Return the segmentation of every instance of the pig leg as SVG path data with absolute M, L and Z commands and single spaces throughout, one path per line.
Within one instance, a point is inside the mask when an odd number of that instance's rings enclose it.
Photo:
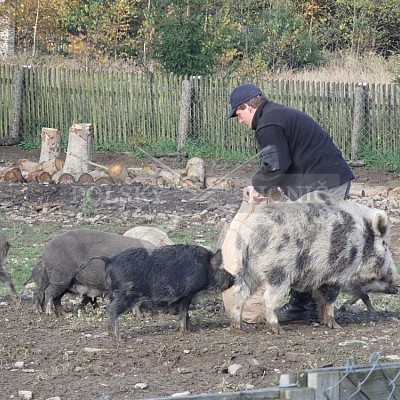
M 182 332 L 190 331 L 193 327 L 190 320 L 188 310 L 189 312 L 189 307 L 191 300 L 191 298 L 184 298 L 178 303 L 179 305 L 179 315 L 180 313 L 179 330 Z
M 12 297 L 15 303 L 17 301 L 18 297 L 17 293 L 13 284 L 11 277 L 9 273 L 5 271 L 0 268 L 0 281 L 4 283 L 4 284 L 8 286 L 11 292 Z
M 83 297 L 77 308 L 79 309 L 83 309 L 87 304 L 91 303 L 91 304 L 94 310 L 95 309 L 99 308 L 99 306 L 96 298 L 92 298 L 86 295 L 83 295 Z
M 320 320 L 323 325 L 332 329 L 341 328 L 339 324 L 335 321 L 334 312 L 334 305 L 340 290 L 340 287 L 337 285 L 323 285 L 317 289 L 313 295 L 316 302 L 317 302 L 320 314 Z
M 281 329 L 278 322 L 278 318 L 275 311 L 279 306 L 282 302 L 284 297 L 288 290 L 283 286 L 276 287 L 266 283 L 265 291 L 263 295 L 263 302 L 265 311 L 266 319 L 266 323 L 268 327 L 273 333 L 278 334 L 281 332 Z
M 231 325 L 233 329 L 242 330 L 242 314 L 244 306 L 247 300 L 252 294 L 249 288 L 244 281 L 240 281 L 240 285 L 234 285 L 233 296 L 233 303 L 231 313 Z
M 54 309 L 56 316 L 60 316 L 62 313 L 61 300 L 63 295 L 67 292 L 67 288 L 59 285 L 50 283 L 48 287 L 46 288 L 45 293 L 44 303 L 46 308 L 46 312 L 49 316 L 51 313 L 52 305 L 54 305 Z
M 350 306 L 357 302 L 360 298 L 366 306 L 368 311 L 372 313 L 376 311 L 372 305 L 372 304 L 368 295 L 369 294 L 363 293 L 365 294 L 359 293 L 357 293 L 352 296 L 352 298 L 347 300 L 340 308 L 341 310 L 345 310 L 348 308 L 345 306 Z
M 123 313 L 131 309 L 137 305 L 140 301 L 140 299 L 136 299 L 131 296 L 127 298 L 125 292 L 115 291 L 113 293 L 112 300 L 107 308 L 108 316 L 108 330 L 109 334 L 117 338 L 120 338 L 118 317 Z

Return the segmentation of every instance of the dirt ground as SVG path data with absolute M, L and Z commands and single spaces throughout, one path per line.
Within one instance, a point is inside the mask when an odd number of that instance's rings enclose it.
M 49 399 L 57 396 L 63 400 L 90 399 L 114 400 L 165 397 L 178 393 L 194 394 L 248 390 L 279 385 L 280 374 L 302 370 L 345 365 L 352 359 L 359 365 L 369 363 L 372 356 L 379 354 L 384 359 L 400 359 L 400 340 L 399 331 L 400 309 L 392 306 L 398 302 L 398 296 L 370 296 L 377 309 L 377 313 L 369 313 L 361 306 L 357 308 L 358 312 L 337 312 L 337 321 L 343 328 L 336 330 L 329 330 L 312 321 L 285 325 L 283 334 L 271 335 L 263 325 L 246 325 L 241 333 L 231 330 L 228 317 L 218 296 L 205 299 L 191 309 L 191 317 L 195 330 L 184 335 L 176 331 L 176 316 L 167 314 L 149 315 L 139 318 L 127 314 L 121 318 L 120 328 L 125 338 L 120 341 L 114 340 L 106 334 L 106 300 L 98 310 L 87 309 L 80 312 L 68 312 L 58 318 L 34 312 L 28 299 L 14 305 L 8 298 L 0 299 L 0 399 L 17 399 L 20 391 L 31 391 L 34 399 Z M 215 210 L 222 207 L 240 206 L 240 188 L 247 184 L 256 167 L 253 163 L 239 167 L 216 162 L 207 162 L 207 173 L 218 176 L 228 175 L 235 183 L 235 190 L 209 192 L 206 200 L 193 202 L 181 200 L 187 195 L 184 191 L 154 189 L 161 200 L 156 212 L 171 211 L 185 215 L 201 212 L 204 207 Z M 0 181 L 0 224 L 9 210 L 28 218 L 40 204 L 60 201 L 62 194 L 56 185 L 11 185 Z M 400 174 L 395 172 L 381 172 L 364 168 L 354 168 L 358 189 L 378 187 L 383 190 L 400 186 Z M 22 158 L 38 160 L 38 151 L 26 152 L 14 147 L 0 147 L 0 167 Z M 106 165 L 118 159 L 130 166 L 138 166 L 145 162 L 125 155 L 100 153 L 93 155 L 93 161 Z M 400 264 L 400 218 L 397 210 L 393 210 L 392 229 L 392 249 L 396 264 Z M 183 161 L 162 160 L 172 167 L 183 168 Z M 64 205 L 63 213 L 77 212 L 75 203 Z M 111 208 L 102 212 L 116 214 L 108 223 L 118 224 L 117 211 Z M 234 375 L 228 369 L 233 363 L 241 366 Z

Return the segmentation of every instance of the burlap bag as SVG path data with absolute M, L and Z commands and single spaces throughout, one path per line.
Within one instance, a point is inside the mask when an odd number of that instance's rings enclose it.
M 229 226 L 226 230 L 223 240 L 221 248 L 225 267 L 228 271 L 236 276 L 240 265 L 236 257 L 236 242 L 238 229 L 246 220 L 251 213 L 257 212 L 257 209 L 263 207 L 265 203 L 257 204 L 250 204 L 245 201 L 243 201 L 237 213 Z M 264 287 L 258 289 L 256 293 L 246 301 L 242 315 L 242 321 L 249 323 L 261 323 L 265 321 L 265 315 L 262 298 L 264 291 Z M 223 292 L 222 296 L 225 308 L 229 314 L 232 307 L 234 286 Z

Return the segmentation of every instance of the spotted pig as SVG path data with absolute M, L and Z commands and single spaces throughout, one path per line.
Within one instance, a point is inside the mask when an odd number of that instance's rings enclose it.
M 278 319 L 274 311 L 282 305 L 283 298 L 291 288 L 301 292 L 312 292 L 318 307 L 321 321 L 326 326 L 332 328 L 339 327 L 334 318 L 334 304 L 341 288 L 354 288 L 372 281 L 384 281 L 391 285 L 400 279 L 389 249 L 390 225 L 387 214 L 383 211 L 362 206 L 323 192 L 314 192 L 312 196 L 292 202 L 278 203 L 267 203 L 256 213 L 252 214 L 238 230 L 235 253 L 237 260 L 240 265 L 233 297 L 233 304 L 231 312 L 232 326 L 241 329 L 241 314 L 246 301 L 260 286 L 265 285 L 265 291 L 263 297 L 267 324 L 273 332 L 279 333 Z

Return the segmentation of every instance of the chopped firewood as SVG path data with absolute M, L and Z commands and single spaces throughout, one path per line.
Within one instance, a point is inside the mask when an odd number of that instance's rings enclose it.
M 76 181 L 73 175 L 69 173 L 62 173 L 58 178 L 58 183 L 64 183 L 62 184 L 69 183 L 75 183 Z
M 24 180 L 22 173 L 20 169 L 16 167 L 14 167 L 7 171 L 4 175 L 4 180 L 8 182 L 23 182 Z
M 196 157 L 191 159 L 187 162 L 185 173 L 185 176 L 195 181 L 197 177 L 197 179 L 200 183 L 200 187 L 204 187 L 205 179 L 205 164 L 203 159 Z
M 88 173 L 84 173 L 80 175 L 77 181 L 79 183 L 88 184 L 92 184 L 94 183 L 94 179 L 92 175 Z
M 46 171 L 42 171 L 38 174 L 37 179 L 37 181 L 40 183 L 53 183 L 52 175 L 48 172 Z
M 120 163 L 115 163 L 111 164 L 107 171 L 109 175 L 114 183 L 124 183 L 128 175 L 128 172 L 124 165 Z
M 34 171 L 32 171 L 25 175 L 25 181 L 28 182 L 37 182 L 38 175 L 42 172 L 38 170 Z
M 60 157 L 56 157 L 55 160 L 55 164 L 57 171 L 58 171 L 62 170 L 65 163 L 65 160 L 64 159 Z
M 95 184 L 98 185 L 108 184 L 112 184 L 113 182 L 109 176 L 103 176 L 101 177 L 100 177 L 95 180 Z
M 41 170 L 41 164 L 25 159 L 21 159 L 16 162 L 17 163 L 12 164 L 12 167 L 18 168 L 22 171 L 27 171 L 29 172 L 34 171 Z
M 208 175 L 205 179 L 205 184 L 207 188 L 229 189 L 235 188 L 234 187 L 234 186 L 230 179 L 214 177 L 208 177 Z
M 41 170 L 48 172 L 51 176 L 52 175 L 58 171 L 62 170 L 64 162 L 64 161 L 61 157 L 57 157 L 57 158 L 50 160 L 44 162 L 40 164 L 41 168 Z

